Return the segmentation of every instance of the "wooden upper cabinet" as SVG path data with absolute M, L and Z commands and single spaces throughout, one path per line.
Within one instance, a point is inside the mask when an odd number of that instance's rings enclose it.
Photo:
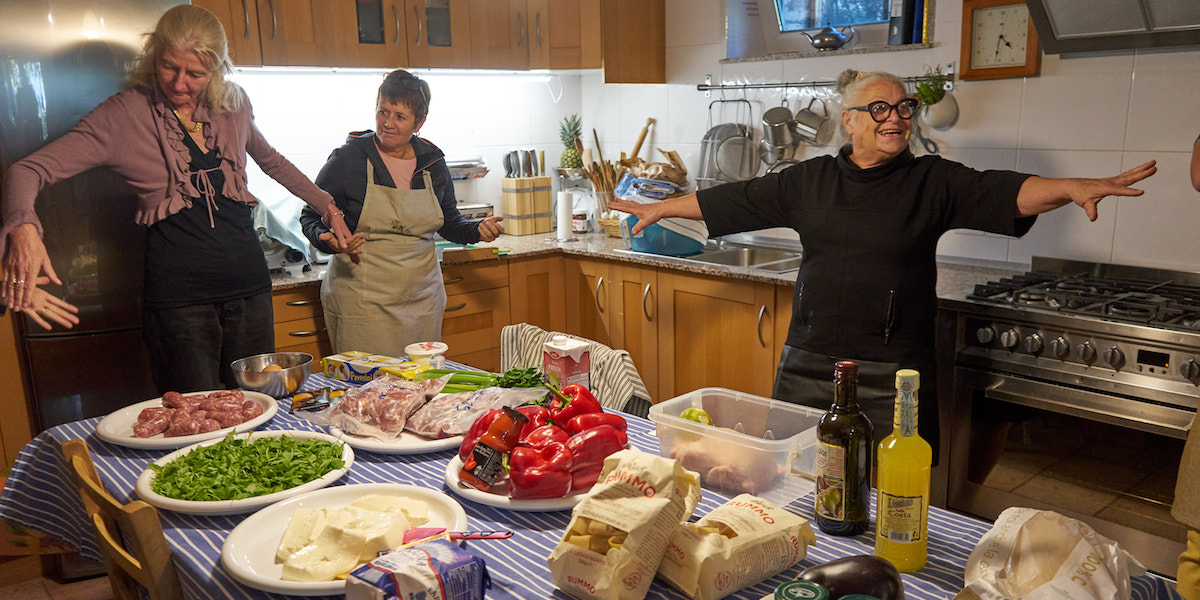
M 263 66 L 343 66 L 355 63 L 358 59 L 352 33 L 356 26 L 352 0 L 259 0 L 257 4 L 259 20 L 259 33 Z
M 525 70 L 529 67 L 528 51 L 529 33 L 526 0 L 469 0 L 471 58 L 472 68 Z
M 194 0 L 192 4 L 206 9 L 213 13 L 223 25 L 227 38 L 230 57 L 235 65 L 248 65 L 255 66 L 263 64 L 259 38 L 258 14 L 256 0 Z
M 411 66 L 408 53 L 409 41 L 407 26 L 407 8 L 404 0 L 354 0 L 353 10 L 357 24 L 354 36 L 358 53 L 358 59 L 354 66 L 381 68 L 405 68 Z
M 594 68 L 600 66 L 599 0 L 527 0 L 527 24 L 531 38 L 529 44 L 529 69 L 567 69 Z
M 432 67 L 466 69 L 471 67 L 471 29 L 468 0 L 408 0 L 417 5 L 420 20 L 422 37 L 421 42 L 427 54 L 427 66 Z M 409 16 L 414 15 L 410 9 Z
M 666 83 L 665 56 L 665 0 L 602 0 L 601 5 L 601 17 L 604 83 Z

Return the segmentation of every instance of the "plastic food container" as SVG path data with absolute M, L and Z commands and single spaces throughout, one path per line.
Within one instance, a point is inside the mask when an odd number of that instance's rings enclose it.
M 435 368 L 443 368 L 445 364 L 445 358 L 444 356 L 448 349 L 447 345 L 441 342 L 422 342 L 411 344 L 405 347 L 405 351 L 410 361 L 420 364 L 433 366 Z
M 703 388 L 651 406 L 648 417 L 655 422 L 661 456 L 678 459 L 684 467 L 700 473 L 702 486 L 730 494 L 753 493 L 782 507 L 813 490 L 815 480 L 816 426 L 825 411 L 722 388 Z M 679 417 L 686 408 L 697 408 L 706 411 L 713 422 L 712 426 Z
M 629 216 L 621 221 L 622 234 L 630 248 L 634 251 L 675 256 L 686 256 L 696 254 L 703 250 L 704 243 L 687 236 L 676 233 L 656 223 L 650 225 L 636 235 L 632 234 L 632 229 L 638 222 L 637 216 Z

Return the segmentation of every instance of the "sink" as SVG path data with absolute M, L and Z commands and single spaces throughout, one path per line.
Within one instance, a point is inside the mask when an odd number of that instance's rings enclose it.
M 779 273 L 797 270 L 799 269 L 802 259 L 799 255 L 794 257 L 765 264 L 758 265 L 756 268 L 767 271 Z
M 798 253 L 791 251 L 757 247 L 752 248 L 742 247 L 719 250 L 688 257 L 687 260 L 711 264 L 734 266 L 767 268 L 759 265 L 765 265 L 791 259 L 796 261 L 796 265 L 782 270 L 787 270 L 798 266 L 800 258 Z

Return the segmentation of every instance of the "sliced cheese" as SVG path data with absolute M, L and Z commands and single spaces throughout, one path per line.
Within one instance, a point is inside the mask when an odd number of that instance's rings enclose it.
M 352 571 L 359 563 L 359 558 L 366 545 L 366 538 L 361 530 L 347 529 L 334 525 L 326 525 L 316 540 L 288 557 L 284 563 L 281 578 L 286 581 L 309 582 L 331 581 L 338 575 Z
M 290 556 L 304 547 L 315 541 L 326 523 L 326 509 L 299 508 L 293 513 L 285 530 L 276 554 L 276 563 L 282 563 Z
M 400 511 L 404 513 L 411 527 L 420 527 L 429 521 L 428 512 L 428 505 L 423 501 L 405 497 L 372 494 L 363 496 L 356 500 L 350 505 L 366 509 L 385 512 Z

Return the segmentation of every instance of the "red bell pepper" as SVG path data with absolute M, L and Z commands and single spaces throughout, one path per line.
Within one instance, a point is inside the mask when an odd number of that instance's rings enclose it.
M 553 424 L 547 424 L 534 430 L 521 440 L 522 445 L 526 445 L 530 447 L 537 448 L 541 447 L 553 442 L 564 443 L 569 439 L 570 435 L 568 432 Z
M 601 466 L 597 468 L 591 468 L 583 470 L 575 470 L 571 471 L 571 483 L 570 492 L 588 489 L 597 482 L 603 469 Z
M 603 412 L 602 407 L 592 394 L 586 387 L 576 384 L 572 384 L 565 387 L 559 392 L 555 392 L 549 406 L 551 417 L 555 423 L 564 424 L 577 415 Z
M 573 460 L 571 451 L 562 442 L 552 442 L 540 448 L 519 446 L 513 450 L 509 458 L 509 495 L 514 498 L 554 498 L 564 496 L 572 490 L 572 476 L 571 467 Z
M 605 412 L 591 413 L 579 414 L 572 418 L 563 425 L 567 432 L 573 435 L 594 427 L 600 425 L 610 425 L 620 431 L 626 431 L 627 427 L 627 423 L 623 417 L 619 415 Z
M 517 407 L 516 409 L 527 417 L 528 421 L 521 431 L 520 438 L 522 441 L 533 431 L 549 423 L 551 419 L 551 411 L 539 404 L 531 404 Z
M 625 434 L 617 430 L 610 425 L 599 425 L 570 437 L 565 445 L 571 452 L 573 460 L 572 471 L 585 471 L 602 467 L 605 458 L 621 449 L 625 446 Z
M 472 425 L 468 431 L 464 436 L 459 451 L 459 457 L 465 464 L 471 455 L 478 441 L 487 431 L 490 426 L 502 413 L 502 408 L 492 408 L 480 415 Z

